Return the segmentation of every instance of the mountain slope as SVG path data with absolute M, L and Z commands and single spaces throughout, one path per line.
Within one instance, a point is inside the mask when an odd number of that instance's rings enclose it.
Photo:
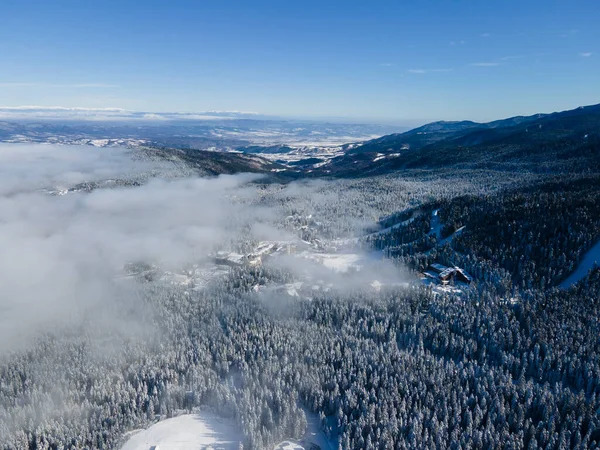
M 389 172 L 402 169 L 429 169 L 458 166 L 463 167 L 499 169 L 522 169 L 553 172 L 596 170 L 600 164 L 600 104 L 558 113 L 513 118 L 482 124 L 471 122 L 435 122 L 405 133 L 387 136 L 352 147 L 347 147 L 346 153 L 318 170 L 336 176 L 359 176 Z
M 475 122 L 467 121 L 455 122 L 440 121 L 431 123 L 422 126 L 406 132 L 388 135 L 360 144 L 351 144 L 347 146 L 348 152 L 353 154 L 385 151 L 393 149 L 399 150 L 417 149 L 444 139 L 451 135 L 475 128 L 482 125 Z
M 144 154 L 148 157 L 168 160 L 176 163 L 185 164 L 186 166 L 195 170 L 203 176 L 213 176 L 223 174 L 248 173 L 257 173 L 264 174 L 269 181 L 288 181 L 298 177 L 298 173 L 291 171 L 280 165 L 255 155 L 239 153 L 219 152 L 189 149 L 162 148 L 148 147 L 143 149 Z

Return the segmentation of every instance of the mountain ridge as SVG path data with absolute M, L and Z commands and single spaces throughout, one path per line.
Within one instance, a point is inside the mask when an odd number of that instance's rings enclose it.
M 600 103 L 565 111 L 527 116 L 517 116 L 486 123 L 463 121 L 448 122 L 440 121 L 427 124 L 404 133 L 392 134 L 358 144 L 347 144 L 344 148 L 346 152 L 318 169 L 323 172 L 342 177 L 384 173 L 405 169 L 426 169 L 461 166 L 479 167 L 486 166 L 490 168 L 505 165 L 531 170 L 561 171 L 578 170 L 596 170 L 600 161 L 599 151 L 600 131 Z

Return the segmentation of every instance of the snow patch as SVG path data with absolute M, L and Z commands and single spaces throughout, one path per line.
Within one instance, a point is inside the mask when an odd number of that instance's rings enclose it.
M 588 251 L 579 265 L 575 271 L 565 280 L 560 284 L 561 289 L 566 289 L 570 287 L 575 284 L 588 275 L 589 270 L 593 268 L 596 263 L 600 263 L 600 240 Z
M 195 414 L 184 415 L 160 421 L 148 428 L 135 434 L 122 446 L 120 450 L 148 450 L 154 446 L 162 450 L 195 450 L 211 448 L 217 450 L 239 450 L 239 444 L 244 441 L 240 431 L 236 429 L 232 422 L 207 412 L 200 412 Z
M 357 263 L 362 259 L 360 255 L 352 253 L 323 253 L 302 252 L 298 256 L 318 262 L 329 269 L 339 273 L 347 272 L 352 267 L 360 270 L 361 265 Z

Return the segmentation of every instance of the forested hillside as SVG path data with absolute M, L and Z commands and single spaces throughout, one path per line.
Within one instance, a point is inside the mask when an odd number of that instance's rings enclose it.
M 526 170 L 544 173 L 597 171 L 600 166 L 600 104 L 558 113 L 525 117 L 518 117 L 482 124 L 471 122 L 442 122 L 429 124 L 405 133 L 386 136 L 375 140 L 350 146 L 345 154 L 318 168 L 320 173 L 342 176 L 365 176 L 409 169 L 435 169 L 453 167 L 508 171 Z
M 578 266 L 590 248 L 600 240 L 600 175 L 592 162 L 598 159 L 596 130 L 575 139 L 594 120 L 573 114 L 525 118 L 473 131 L 471 123 L 453 124 L 449 137 L 428 144 L 385 170 L 427 161 L 427 168 L 395 170 L 383 175 L 295 180 L 270 170 L 280 167 L 253 155 L 223 155 L 217 159 L 189 150 L 147 149 L 139 157 L 161 165 L 133 180 L 100 171 L 99 179 L 70 189 L 37 190 L 28 198 L 12 187 L 2 197 L 4 207 L 13 209 L 22 197 L 41 207 L 50 204 L 61 212 L 52 220 L 61 231 L 63 214 L 75 218 L 92 205 L 95 216 L 75 233 L 84 244 L 91 234 L 93 250 L 79 266 L 87 281 L 98 282 L 94 262 L 110 250 L 120 256 L 139 233 L 145 232 L 144 245 L 156 250 L 148 260 L 132 260 L 97 286 L 100 301 L 70 312 L 64 322 L 47 320 L 33 331 L 33 338 L 0 353 L 0 449 L 119 449 L 132 431 L 199 408 L 232 419 L 244 436 L 243 449 L 270 449 L 283 440 L 305 438 L 308 418 L 316 416 L 332 449 L 592 449 L 600 446 L 600 268 L 594 268 L 569 290 L 558 287 Z M 432 281 L 423 274 L 435 263 L 469 273 L 470 283 Z M 1 229 L 17 240 L 24 230 L 35 229 L 27 214 L 12 214 Z M 126 230 L 125 239 L 113 247 L 104 237 L 116 224 Z M 255 171 L 267 177 L 213 177 L 220 172 Z M 475 134 L 495 135 L 496 143 L 465 145 Z M 112 299 L 106 285 L 125 287 L 128 296 Z M 32 292 L 43 299 L 46 291 L 31 283 Z M 469 155 L 471 168 L 453 167 Z M 66 240 L 44 229 L 43 239 Z M 184 255 L 185 264 L 159 258 Z M 158 217 L 158 231 L 143 226 Z M 82 243 L 67 253 L 80 256 Z M 556 124 L 552 135 L 537 133 Z M 173 180 L 152 180 L 168 173 Z
M 305 420 L 300 405 L 333 420 L 333 426 L 323 418 L 328 433 L 337 434 L 340 448 L 449 448 L 457 444 L 470 448 L 495 448 L 500 441 L 515 448 L 592 448 L 600 439 L 598 416 L 600 385 L 598 334 L 598 291 L 600 287 L 600 271 L 595 271 L 584 285 L 570 291 L 531 292 L 516 306 L 481 291 L 462 298 L 433 296 L 425 290 L 358 292 L 340 297 L 334 293 L 288 304 L 284 314 L 274 314 L 250 288 L 269 274 L 234 272 L 224 284 L 192 298 L 181 292 L 152 291 L 151 298 L 160 308 L 152 326 L 164 330 L 160 342 L 132 342 L 109 358 L 99 360 L 88 337 L 69 342 L 48 337 L 33 350 L 10 359 L 2 369 L 3 448 L 114 448 L 123 431 L 150 423 L 160 414 L 168 417 L 179 410 L 199 405 L 236 419 L 248 439 L 244 448 L 268 448 L 282 438 L 302 436 Z

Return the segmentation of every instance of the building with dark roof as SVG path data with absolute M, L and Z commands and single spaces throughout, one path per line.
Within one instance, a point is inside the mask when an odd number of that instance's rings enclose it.
M 456 266 L 452 267 L 448 267 L 437 263 L 432 263 L 424 272 L 425 276 L 443 285 L 449 284 L 458 281 L 469 285 L 472 281 L 472 277 L 463 269 Z

